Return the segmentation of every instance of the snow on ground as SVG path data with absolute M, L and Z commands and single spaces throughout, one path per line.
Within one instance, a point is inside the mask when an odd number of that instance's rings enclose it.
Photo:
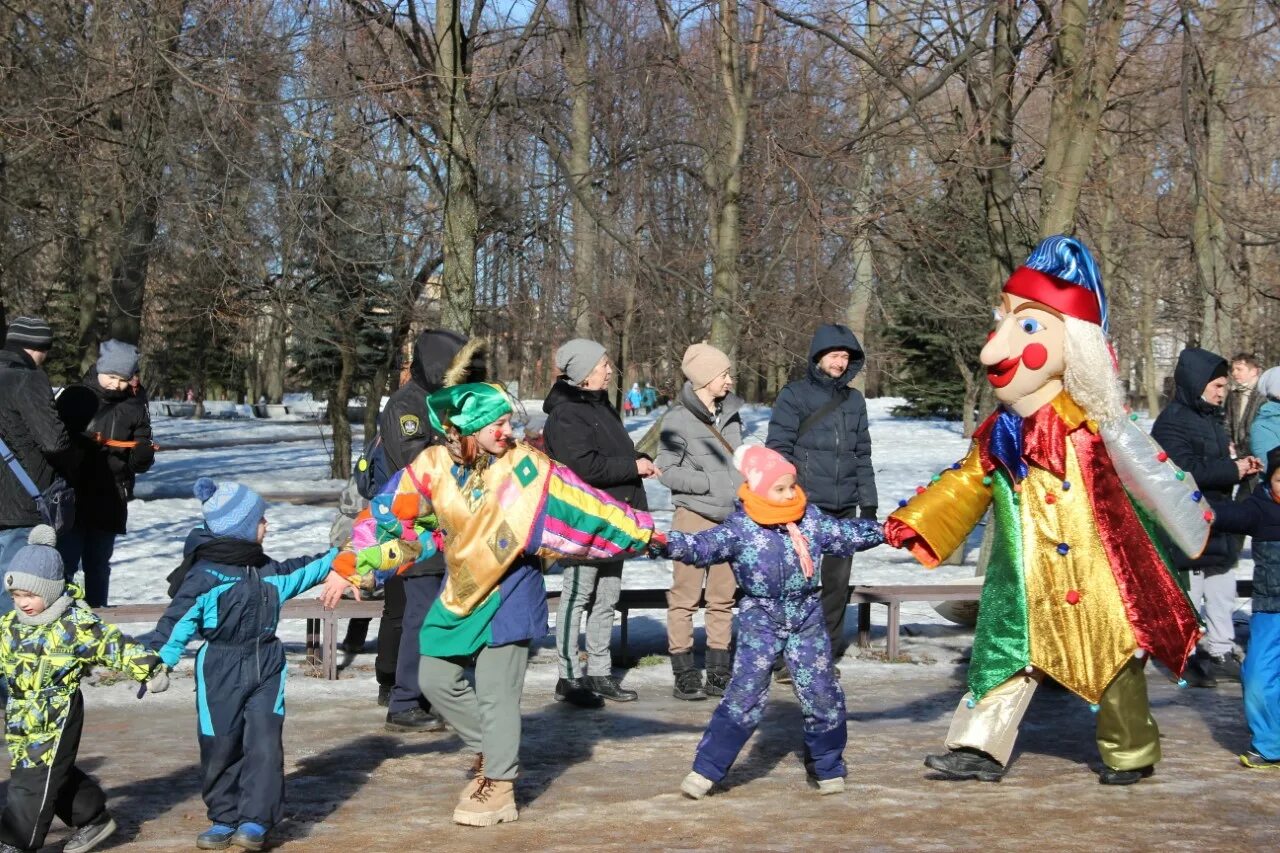
M 181 546 L 188 531 L 200 521 L 199 503 L 189 495 L 192 482 L 199 476 L 237 480 L 262 491 L 277 494 L 306 494 L 330 489 L 336 497 L 344 482 L 328 479 L 330 441 L 316 424 L 288 424 L 252 419 L 204 421 L 158 417 L 154 420 L 157 443 L 213 439 L 228 442 L 265 436 L 294 437 L 310 429 L 315 440 L 158 453 L 156 466 L 139 480 L 138 496 L 130 509 L 130 533 L 118 540 L 113 568 L 112 604 L 166 601 L 165 577 L 181 559 Z M 881 517 L 933 475 L 963 455 L 967 445 L 958 422 L 896 419 L 889 412 L 902 400 L 883 398 L 867 401 Z M 943 582 L 973 577 L 980 529 L 971 539 L 964 564 L 925 570 L 904 552 L 883 546 L 858 555 L 854 560 L 853 583 L 908 583 Z M 268 512 L 269 532 L 265 548 L 274 557 L 283 558 L 325 551 L 334 510 L 324 507 L 272 503 Z M 906 653 L 922 660 L 951 659 L 967 645 L 969 632 L 948 622 L 927 603 L 907 603 L 902 608 Z M 635 611 L 630 618 L 631 653 L 661 652 L 665 647 L 664 611 Z M 669 561 L 640 559 L 628 562 L 623 577 L 626 588 L 667 587 L 671 580 Z M 645 482 L 649 503 L 660 530 L 670 527 L 672 508 L 669 490 L 653 480 Z M 764 442 L 771 409 L 753 404 L 742 411 L 747 442 Z M 660 414 L 652 413 L 626 419 L 631 438 L 638 440 Z M 281 624 L 281 636 L 289 642 L 302 642 L 304 625 L 297 620 Z M 541 421 L 541 400 L 523 400 L 532 427 Z M 547 577 L 548 589 L 559 589 L 561 576 L 555 568 Z M 884 609 L 873 608 L 873 624 L 883 626 Z M 1238 573 L 1248 578 L 1253 563 L 1245 558 Z M 357 435 L 354 453 L 358 454 L 363 440 Z M 849 631 L 855 630 L 851 613 Z

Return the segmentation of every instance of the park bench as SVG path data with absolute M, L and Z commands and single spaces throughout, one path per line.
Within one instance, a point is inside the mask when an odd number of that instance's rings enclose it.
M 968 601 L 979 600 L 981 587 L 970 584 L 869 584 L 850 586 L 849 602 L 858 604 L 858 643 L 861 648 L 870 647 L 870 613 L 872 604 L 882 604 L 888 608 L 886 631 L 886 656 L 891 661 L 896 660 L 899 652 L 900 608 L 903 602 Z M 281 610 L 281 620 L 306 619 L 306 663 L 317 667 L 322 677 L 331 680 L 337 679 L 337 646 L 338 620 L 343 619 L 381 617 L 382 601 L 358 601 L 343 599 L 335 610 L 325 610 L 316 598 L 288 600 Z M 665 610 L 667 590 L 663 588 L 623 589 L 616 609 L 621 614 L 620 655 L 626 660 L 629 650 L 629 614 L 631 610 Z M 164 613 L 168 603 L 120 605 L 95 609 L 95 613 L 113 624 L 155 624 Z M 1238 596 L 1244 598 L 1252 597 L 1252 580 L 1237 580 Z M 554 608 L 559 602 L 560 592 L 548 591 L 548 606 Z

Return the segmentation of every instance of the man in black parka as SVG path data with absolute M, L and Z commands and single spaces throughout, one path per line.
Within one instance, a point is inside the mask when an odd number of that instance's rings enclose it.
M 445 385 L 484 381 L 487 374 L 481 341 L 470 342 L 466 336 L 443 329 L 422 331 L 416 342 L 409 380 L 391 395 L 378 420 L 379 449 L 373 455 L 375 493 L 393 473 L 405 467 L 424 449 L 445 439 L 432 429 L 426 406 L 427 396 Z M 439 729 L 440 724 L 432 715 L 418 685 L 418 636 L 424 617 L 437 596 L 446 570 L 443 554 L 437 554 L 389 580 L 385 586 L 384 609 L 379 628 L 375 671 L 380 687 L 380 700 L 385 697 L 388 710 L 385 727 L 393 731 L 426 731 Z
M 38 490 L 48 489 L 57 477 L 68 475 L 74 467 L 76 455 L 65 428 L 56 411 L 50 381 L 42 366 L 53 343 L 52 330 L 41 318 L 17 317 L 9 324 L 0 356 L 0 435 Z M 11 558 L 26 544 L 31 529 L 44 522 L 34 500 L 8 465 L 0 465 L 0 572 L 5 571 Z M 12 610 L 12 597 L 6 592 L 0 594 L 0 614 Z
M 878 499 L 872 462 L 867 410 L 864 396 L 849 385 L 865 365 L 865 354 L 853 331 L 842 325 L 831 324 L 818 327 L 811 342 L 805 377 L 787 384 L 779 394 L 773 408 L 765 445 L 787 457 L 797 467 L 798 479 L 810 503 L 836 518 L 876 518 Z M 847 647 L 844 632 L 852 558 L 828 557 L 821 562 L 822 602 L 835 660 L 840 659 Z
M 1238 482 L 1263 469 L 1259 460 L 1251 456 L 1232 459 L 1223 408 L 1227 390 L 1228 364 L 1221 356 L 1203 349 L 1189 347 L 1180 353 L 1175 370 L 1175 396 L 1155 420 L 1151 434 L 1176 465 L 1190 473 L 1204 496 L 1214 502 L 1229 501 Z M 1214 530 L 1203 553 L 1194 560 L 1170 544 L 1176 569 L 1187 571 L 1192 603 L 1203 615 L 1207 632 L 1200 645 L 1203 656 L 1189 669 L 1187 681 L 1195 686 L 1211 686 L 1221 677 L 1240 680 L 1240 666 L 1234 655 L 1234 631 L 1232 616 L 1235 609 L 1236 585 L 1233 570 L 1237 560 L 1237 540 L 1230 534 Z

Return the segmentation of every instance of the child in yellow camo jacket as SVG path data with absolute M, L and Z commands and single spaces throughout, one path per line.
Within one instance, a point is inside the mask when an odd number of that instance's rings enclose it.
M 0 617 L 0 674 L 7 692 L 6 741 L 12 759 L 7 801 L 0 822 L 0 853 L 40 850 L 55 815 L 76 830 L 63 849 L 69 853 L 86 853 L 115 832 L 116 825 L 105 806 L 105 795 L 97 782 L 75 766 L 84 718 L 83 698 L 79 689 L 82 676 L 96 664 L 122 671 L 159 693 L 168 688 L 168 677 L 157 654 L 126 640 L 118 628 L 105 623 L 83 604 L 81 590 L 65 583 L 63 562 L 55 548 L 56 536 L 51 527 L 34 527 L 25 546 L 15 556 L 4 578 L 4 590 L 14 598 L 15 609 Z

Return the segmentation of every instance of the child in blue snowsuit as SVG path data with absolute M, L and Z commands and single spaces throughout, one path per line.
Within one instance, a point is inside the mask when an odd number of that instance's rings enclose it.
M 321 555 L 278 562 L 267 558 L 261 544 L 266 533 L 265 504 L 260 496 L 242 485 L 200 478 L 193 491 L 202 504 L 205 525 L 192 531 L 184 546 L 184 561 L 169 578 L 173 599 L 149 640 L 167 667 L 176 665 L 190 639 L 204 639 L 195 661 L 199 738 L 204 800 L 213 825 L 196 839 L 199 849 L 223 849 L 235 844 L 248 850 L 262 850 L 267 832 L 282 819 L 284 787 L 282 736 L 286 666 L 283 645 L 275 633 L 282 603 L 326 580 L 337 549 Z
M 1245 501 L 1214 503 L 1214 529 L 1251 536 L 1254 562 L 1252 613 L 1250 624 L 1250 639 L 1242 670 L 1245 712 L 1252 738 L 1251 748 L 1239 756 L 1242 765 L 1256 769 L 1280 769 L 1280 446 L 1268 452 L 1266 478 Z
M 884 542 L 879 523 L 862 519 L 837 520 L 807 505 L 803 491 L 796 485 L 796 469 L 779 454 L 760 446 L 743 446 L 735 454 L 735 463 L 745 480 L 738 493 L 741 504 L 721 525 L 701 533 L 669 532 L 666 553 L 672 559 L 701 567 L 729 561 L 743 594 L 740 604 L 738 640 L 730 683 L 699 744 L 691 773 L 683 781 L 681 791 L 697 800 L 725 778 L 730 767 L 761 720 L 769 688 L 773 662 L 781 652 L 791 672 L 804 717 L 805 767 L 822 794 L 843 792 L 846 769 L 842 758 L 847 736 L 844 694 L 833 670 L 832 652 L 822 610 L 820 577 L 813 571 L 824 553 L 846 557 Z

